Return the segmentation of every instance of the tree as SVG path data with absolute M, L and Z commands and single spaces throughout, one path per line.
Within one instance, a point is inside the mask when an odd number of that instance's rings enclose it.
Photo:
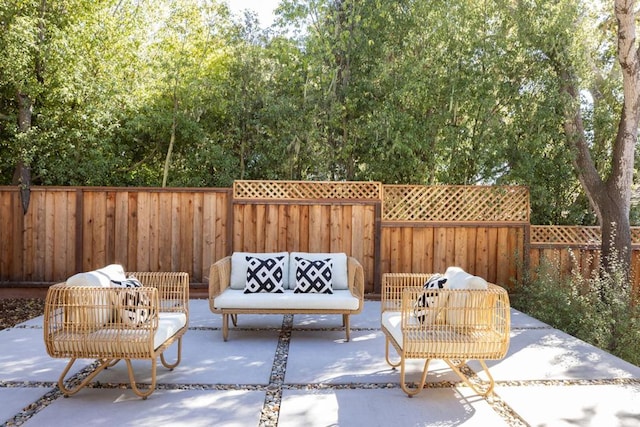
M 604 270 L 609 271 L 620 266 L 628 273 L 631 263 L 631 236 L 630 223 L 631 191 L 633 180 L 635 153 L 640 115 L 640 52 L 636 39 L 636 13 L 634 0 L 614 0 L 614 14 L 617 22 L 616 43 L 617 60 L 622 81 L 621 106 L 617 130 L 606 151 L 610 153 L 608 162 L 598 164 L 593 151 L 599 146 L 585 127 L 580 91 L 590 89 L 597 101 L 600 93 L 607 91 L 604 85 L 607 79 L 597 73 L 601 72 L 593 61 L 595 53 L 589 52 L 591 56 L 585 55 L 588 46 L 580 43 L 579 35 L 559 28 L 574 28 L 582 26 L 580 8 L 586 6 L 572 1 L 560 2 L 551 7 L 556 13 L 554 18 L 555 26 L 551 26 L 560 37 L 550 43 L 537 38 L 557 77 L 559 94 L 566 100 L 563 126 L 567 143 L 573 154 L 573 162 L 578 177 L 596 215 L 602 231 L 602 242 L 601 259 Z M 589 71 L 596 74 L 591 88 L 580 87 L 586 73 L 580 73 L 581 60 L 588 62 L 587 67 Z M 520 1 L 520 12 L 524 11 L 524 1 Z M 611 264 L 614 259 L 621 263 Z M 549 36 L 548 32 L 540 37 Z

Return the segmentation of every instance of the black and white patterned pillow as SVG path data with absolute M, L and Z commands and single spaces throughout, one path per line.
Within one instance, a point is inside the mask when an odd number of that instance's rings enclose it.
M 414 315 L 421 324 L 428 320 L 430 324 L 436 319 L 430 319 L 438 314 L 433 311 L 426 310 L 430 307 L 433 308 L 437 302 L 439 290 L 444 289 L 447 281 L 447 278 L 440 274 L 434 274 L 423 284 L 424 292 L 415 300 L 413 309 Z
M 120 309 L 116 314 L 118 320 L 123 323 L 130 326 L 138 326 L 148 321 L 151 318 L 150 299 L 147 294 L 140 292 L 127 291 L 126 289 L 139 288 L 143 286 L 141 282 L 134 276 L 130 276 L 125 280 L 119 281 L 111 280 L 112 286 L 125 289 L 118 293 L 118 300 L 114 302 Z
M 258 293 L 262 292 L 273 293 L 284 293 L 284 256 L 262 259 L 256 257 L 248 256 L 246 258 L 248 263 L 247 270 L 247 277 L 244 290 L 244 293 Z
M 332 286 L 333 282 L 333 260 L 329 258 L 322 260 L 309 260 L 295 256 L 296 267 L 295 272 L 295 277 L 296 283 L 294 293 L 318 293 L 333 294 Z

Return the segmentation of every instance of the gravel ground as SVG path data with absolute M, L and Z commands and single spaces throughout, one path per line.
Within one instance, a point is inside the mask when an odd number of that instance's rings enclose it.
M 12 327 L 20 323 L 43 314 L 44 308 L 44 299 L 38 298 L 17 298 L 15 299 L 0 299 L 0 330 Z

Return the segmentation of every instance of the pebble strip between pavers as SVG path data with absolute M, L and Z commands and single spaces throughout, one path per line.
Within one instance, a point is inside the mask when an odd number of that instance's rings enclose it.
M 285 385 L 284 381 L 293 326 L 293 315 L 285 315 L 280 330 L 278 342 L 268 385 L 224 384 L 191 384 L 187 385 L 169 384 L 158 384 L 155 390 L 180 390 L 187 389 L 210 390 L 264 390 L 266 394 L 259 422 L 259 427 L 277 427 L 282 399 L 283 389 L 298 390 L 312 389 L 335 390 L 347 389 L 352 390 L 363 389 L 400 389 L 399 383 L 393 383 L 307 384 Z M 63 397 L 55 382 L 30 382 L 8 381 L 0 383 L 0 388 L 42 388 L 44 394 L 39 399 L 28 405 L 20 412 L 0 425 L 0 427 L 20 426 L 54 401 Z M 544 384 L 560 386 L 604 384 L 639 384 L 639 379 L 602 379 L 600 380 L 568 380 L 496 381 L 496 386 L 532 386 Z M 529 426 L 509 405 L 507 405 L 496 393 L 485 398 L 489 405 L 512 427 Z M 73 383 L 78 383 L 97 367 L 97 361 L 80 371 L 69 380 Z M 129 384 L 116 384 L 95 382 L 87 385 L 87 388 L 130 388 Z M 445 388 L 465 386 L 463 382 L 426 383 L 425 388 Z M 217 331 L 221 328 L 207 327 L 194 327 L 188 329 Z M 374 328 L 352 328 L 352 331 L 361 331 L 380 330 Z M 312 329 L 318 331 L 325 331 L 343 330 L 339 328 Z M 464 367 L 467 374 L 475 375 L 469 368 Z M 40 329 L 37 325 L 28 327 Z M 302 327 L 295 330 L 308 330 Z M 149 384 L 139 384 L 143 387 Z M 44 389 L 52 389 L 45 392 Z

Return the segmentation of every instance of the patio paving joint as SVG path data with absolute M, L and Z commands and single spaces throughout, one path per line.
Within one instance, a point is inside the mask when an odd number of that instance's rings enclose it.
M 259 423 L 259 427 L 266 427 L 277 426 L 282 399 L 282 393 L 288 357 L 289 347 L 293 325 L 293 315 L 283 315 L 283 321 L 279 336 L 271 372 L 268 386 L 266 388 L 266 393 Z

